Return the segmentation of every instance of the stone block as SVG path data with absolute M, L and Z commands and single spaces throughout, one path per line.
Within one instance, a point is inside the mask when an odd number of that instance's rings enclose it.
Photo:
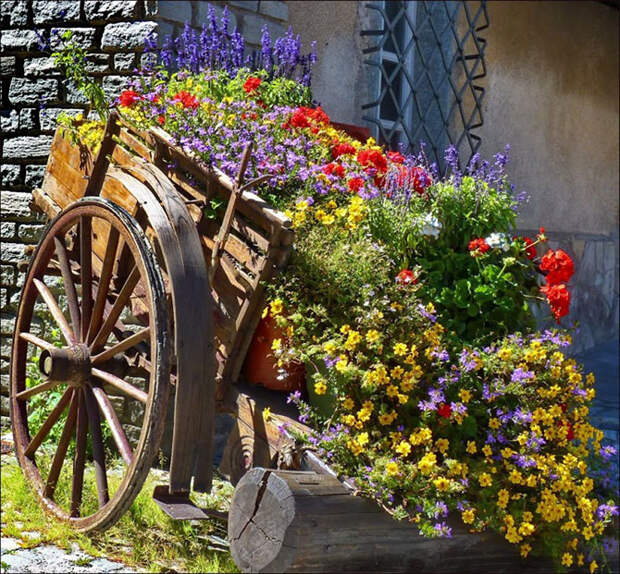
M 0 396 L 0 414 L 5 417 L 10 415 L 10 404 L 9 397 L 4 394 Z
M 0 223 L 0 239 L 6 240 L 15 238 L 16 224 L 15 222 L 4 221 Z
M 38 187 L 42 184 L 45 171 L 45 165 L 27 165 L 25 175 L 25 185 L 30 189 Z
M 126 89 L 131 78 L 132 77 L 126 76 L 106 76 L 103 80 L 103 89 L 108 100 L 116 99 L 124 89 Z
M 8 97 L 11 104 L 21 106 L 38 104 L 43 101 L 50 103 L 54 103 L 58 102 L 58 84 L 57 80 L 51 79 L 39 79 L 35 80 L 24 78 L 13 77 L 11 81 L 9 89 Z
M 1 183 L 3 187 L 7 186 L 14 187 L 19 186 L 23 184 L 21 173 L 21 166 L 13 164 L 7 164 L 3 163 L 0 167 Z
M 0 117 L 0 128 L 4 134 L 17 132 L 19 129 L 19 113 L 15 110 L 10 110 L 12 111 L 5 110 Z
M 77 108 L 44 108 L 39 111 L 39 122 L 41 131 L 46 132 L 51 132 L 55 131 L 58 117 L 61 113 L 65 113 L 69 115 L 74 116 L 84 112 L 84 110 Z
M 118 53 L 114 55 L 114 67 L 116 71 L 125 72 L 132 72 L 135 66 L 136 57 L 134 53 Z
M 66 22 L 79 21 L 80 15 L 80 0 L 32 0 L 33 19 L 35 24 L 39 24 L 59 22 Z
M 68 79 L 62 81 L 62 85 L 64 94 L 64 99 L 68 104 L 75 105 L 89 105 L 89 99 L 81 93 L 73 81 Z
M 27 0 L 2 0 L 0 3 L 0 20 L 3 28 L 11 26 L 9 27 L 27 26 L 28 12 Z
M 145 15 L 148 17 L 157 16 L 158 10 L 158 0 L 143 0 L 144 2 Z
M 152 34 L 156 34 L 158 27 L 156 22 L 145 21 L 145 22 L 127 22 L 109 24 L 105 26 L 101 44 L 102 48 L 108 50 L 129 50 L 142 48 L 146 39 Z
M 37 129 L 37 124 L 38 116 L 37 109 L 33 108 L 22 108 L 19 113 L 19 127 L 20 131 L 32 131 Z
M 16 58 L 12 56 L 7 56 L 5 57 L 0 57 L 0 76 L 5 77 L 10 77 L 15 75 L 16 65 Z
M 3 149 L 3 158 L 8 159 L 43 159 L 48 157 L 52 140 L 51 136 L 42 135 L 40 136 L 27 136 L 8 138 L 4 140 Z
M 282 25 L 269 20 L 259 15 L 245 14 L 243 18 L 243 24 L 241 31 L 246 42 L 255 45 L 260 45 L 261 43 L 262 32 L 263 26 L 266 26 L 269 31 L 272 41 L 282 36 L 286 33 L 286 28 Z
M 9 300 L 8 295 L 8 290 L 4 288 L 0 288 L 0 308 L 5 309 L 7 309 Z
M 84 5 L 84 12 L 88 21 L 98 23 L 106 23 L 116 19 L 129 19 L 137 16 L 137 8 L 138 4 L 137 0 L 85 0 Z
M 14 325 L 15 317 L 11 315 L 3 315 L 0 319 L 0 333 L 4 335 L 12 335 Z
M 0 260 L 4 263 L 10 263 L 15 264 L 19 262 L 25 258 L 25 245 L 18 243 L 3 243 L 2 248 L 0 252 Z M 8 192 L 3 192 L 2 196 Z
M 151 68 L 157 64 L 157 58 L 156 54 L 152 53 L 144 53 L 140 55 L 140 69 L 146 69 Z
M 197 5 L 197 12 L 194 25 L 199 28 L 204 24 L 208 24 L 208 13 L 210 4 L 207 2 L 199 2 Z M 237 17 L 234 13 L 229 10 L 229 26 L 228 28 L 231 33 L 238 24 Z M 221 19 L 223 12 L 223 7 L 216 5 L 212 5 L 219 25 L 221 23 Z
M 257 0 L 235 0 L 233 1 L 228 1 L 227 4 L 233 7 L 240 8 L 246 10 L 255 12 L 258 11 L 258 4 L 259 4 Z
M 259 4 L 259 11 L 260 13 L 278 20 L 288 22 L 288 7 L 285 2 L 281 1 L 271 0 L 269 1 L 265 0 L 261 0 Z
M 8 373 L 10 368 L 10 362 L 4 359 L 0 359 L 0 373 Z
M 110 63 L 110 55 L 105 53 L 93 53 L 87 55 L 86 63 L 85 67 L 87 72 L 93 74 L 103 73 L 109 71 Z
M 2 31 L 0 42 L 0 49 L 3 53 L 10 52 L 27 52 L 34 51 L 38 44 L 39 40 L 35 31 L 34 30 L 16 29 L 8 29 Z
M 95 47 L 96 43 L 96 28 L 67 28 L 64 27 L 60 28 L 53 28 L 50 40 L 50 44 L 53 49 L 61 45 L 61 41 L 58 36 L 58 35 L 62 36 L 65 32 L 70 31 L 71 33 L 71 41 L 83 49 L 87 49 Z
M 45 224 L 21 224 L 18 228 L 18 239 L 25 242 L 30 243 L 37 243 L 41 237 L 41 233 L 45 226 Z
M 24 61 L 24 76 L 44 76 L 48 77 L 51 75 L 60 75 L 60 70 L 55 66 L 54 58 L 50 57 L 42 57 L 38 58 L 29 58 Z
M 31 194 L 26 192 L 2 191 L 1 199 L 3 218 L 12 219 L 29 219 L 33 216 L 30 208 Z
M 191 2 L 180 2 L 173 0 L 159 0 L 158 5 L 158 16 L 162 18 L 183 24 L 187 22 L 191 24 L 192 11 Z M 198 6 L 203 3 L 199 1 Z
M 12 286 L 15 280 L 15 268 L 11 265 L 0 265 L 0 284 L 4 286 Z

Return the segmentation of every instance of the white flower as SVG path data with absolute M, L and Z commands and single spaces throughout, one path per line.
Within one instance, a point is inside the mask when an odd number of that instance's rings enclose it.
M 486 238 L 485 237 L 485 241 L 489 246 L 491 248 L 495 248 L 500 247 L 504 251 L 508 251 L 510 247 L 510 242 L 506 234 L 502 233 L 493 233 Z
M 441 222 L 435 217 L 429 213 L 424 216 L 421 220 L 422 226 L 421 231 L 422 235 L 436 237 L 438 237 L 442 228 Z

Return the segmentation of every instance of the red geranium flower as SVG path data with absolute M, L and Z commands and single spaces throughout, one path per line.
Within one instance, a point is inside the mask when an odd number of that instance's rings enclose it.
M 551 308 L 551 313 L 559 324 L 560 318 L 568 314 L 570 302 L 570 294 L 565 285 L 563 284 L 556 284 L 554 285 L 547 285 L 540 287 L 540 291 L 545 295 Z
M 344 168 L 342 165 L 332 162 L 330 162 L 321 168 L 321 171 L 327 175 L 333 174 L 339 177 L 343 177 L 345 172 Z
M 120 105 L 126 107 L 130 107 L 136 102 L 140 100 L 141 96 L 136 92 L 132 90 L 125 90 L 120 94 L 119 101 Z
M 396 278 L 397 283 L 404 284 L 417 284 L 417 279 L 412 271 L 408 269 L 404 269 L 399 272 Z
M 355 147 L 348 143 L 340 143 L 336 142 L 331 149 L 333 158 L 336 159 L 342 155 L 351 155 L 355 154 Z
M 546 274 L 546 280 L 549 285 L 554 285 L 567 282 L 574 273 L 574 265 L 570 256 L 561 249 L 555 251 L 550 250 L 542 257 L 540 265 L 540 270 Z
M 535 247 L 534 242 L 531 238 L 525 236 L 518 238 L 514 238 L 521 240 L 525 245 L 525 253 L 528 259 L 532 260 L 536 258 L 537 254 L 536 245 Z
M 399 152 L 389 151 L 387 155 L 388 155 L 389 160 L 397 164 L 401 164 L 403 163 L 405 159 L 403 155 Z
M 380 173 L 384 173 L 387 169 L 387 159 L 379 150 L 360 150 L 357 155 L 357 160 L 363 167 L 373 167 Z
M 348 185 L 349 189 L 353 192 L 358 192 L 364 184 L 364 179 L 360 177 L 353 177 L 355 178 L 351 178 L 348 182 Z
M 199 105 L 198 99 L 193 95 L 186 91 L 182 90 L 173 96 L 173 101 L 182 103 L 183 107 L 186 108 L 196 109 Z
M 159 115 L 157 118 L 158 123 L 161 125 L 163 125 L 165 122 L 165 117 L 163 115 Z
M 401 164 L 398 168 L 397 184 L 401 187 L 412 185 L 414 191 L 421 195 L 425 192 L 426 188 L 432 184 L 432 180 L 427 171 L 420 167 L 413 167 L 409 168 Z
M 490 248 L 490 247 L 483 238 L 477 238 L 470 241 L 468 245 L 469 251 L 475 256 L 483 254 L 487 252 Z
M 449 404 L 441 403 L 437 410 L 438 415 L 444 418 L 449 418 L 451 414 L 451 408 Z
M 249 77 L 245 82 L 243 86 L 244 91 L 249 95 L 256 91 L 261 84 L 262 83 L 262 79 L 258 77 Z

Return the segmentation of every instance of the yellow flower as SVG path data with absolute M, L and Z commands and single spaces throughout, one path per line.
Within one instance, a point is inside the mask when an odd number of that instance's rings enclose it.
M 528 522 L 523 522 L 519 527 L 519 528 L 518 532 L 523 536 L 527 536 L 531 535 L 534 531 L 535 529 L 534 525 Z
M 434 485 L 438 491 L 443 492 L 447 491 L 448 490 L 451 482 L 444 477 L 437 477 L 433 482 Z
M 361 340 L 361 335 L 356 331 L 350 330 L 346 341 L 344 346 L 347 350 L 351 351 L 355 350 L 355 349 Z
M 411 451 L 411 446 L 408 442 L 403 440 L 398 444 L 394 450 L 400 455 L 405 457 L 409 455 Z
M 343 401 L 342 403 L 345 410 L 349 411 L 353 409 L 355 405 L 354 401 L 349 397 L 346 397 Z
M 449 446 L 449 440 L 444 438 L 441 438 L 437 440 L 435 444 L 440 452 L 443 454 L 448 450 Z
M 479 482 L 481 487 L 491 486 L 492 484 L 492 480 L 491 476 L 487 473 L 482 473 L 479 477 Z
M 347 324 L 341 326 L 340 331 L 343 334 L 347 334 L 351 329 L 351 327 Z
M 562 555 L 561 564 L 569 568 L 571 566 L 573 562 L 573 558 L 571 554 L 567 552 Z
M 482 452 L 484 453 L 486 457 L 490 457 L 492 453 L 492 451 L 491 447 L 487 444 L 482 448 Z
M 368 409 L 364 407 L 364 408 L 360 409 L 357 414 L 357 418 L 361 421 L 364 422 L 369 420 L 371 415 L 371 410 Z
M 584 555 L 581 553 L 580 552 L 577 556 L 577 565 L 579 566 L 583 566 L 584 562 Z
M 400 380 L 403 374 L 404 374 L 404 370 L 402 367 L 398 366 L 392 369 L 390 373 L 391 377 L 395 379 Z
M 596 561 L 594 559 L 590 564 L 590 574 L 592 574 L 598 569 L 598 565 Z
M 386 413 L 384 414 L 379 415 L 378 419 L 380 424 L 384 426 L 391 424 L 392 420 L 392 416 L 390 414 Z
M 463 389 L 462 388 L 459 392 L 459 396 L 461 400 L 463 403 L 467 403 L 471 400 L 472 396 L 472 394 L 469 390 Z
M 476 441 L 468 441 L 466 449 L 466 452 L 473 455 L 474 454 L 477 452 L 477 448 L 475 442 Z
M 475 510 L 473 509 L 466 509 L 462 514 L 462 519 L 465 524 L 469 524 L 473 523 L 475 516 Z
M 268 407 L 264 407 L 262 413 L 263 418 L 265 421 L 269 421 L 271 418 L 271 409 Z
M 491 418 L 489 421 L 489 427 L 493 429 L 497 429 L 500 427 L 500 423 L 499 419 L 495 418 Z
M 274 317 L 278 315 L 282 312 L 283 308 L 283 303 L 281 299 L 278 298 L 273 301 L 272 301 L 270 305 L 271 313 Z
M 346 415 L 343 415 L 341 418 L 342 422 L 348 426 L 353 426 L 356 422 L 354 415 L 350 414 Z
M 369 436 L 367 432 L 362 432 L 357 436 L 356 440 L 359 445 L 362 446 L 366 445 L 369 441 Z
M 388 397 L 396 397 L 398 394 L 398 387 L 397 387 L 394 385 L 389 385 L 386 390 Z
M 498 493 L 498 499 L 497 506 L 503 509 L 507 506 L 510 497 L 509 492 L 505 489 L 501 489 Z
M 330 355 L 330 356 L 334 354 L 336 349 L 336 345 L 333 341 L 329 341 L 323 345 L 324 350 Z
M 348 358 L 345 356 L 341 355 L 338 360 L 335 366 L 337 371 L 341 373 L 345 371 L 348 365 Z
M 389 477 L 390 476 L 394 476 L 398 474 L 399 472 L 399 467 L 397 463 L 393 461 L 387 463 L 386 467 L 386 471 Z
M 510 542 L 514 544 L 519 543 L 522 539 L 522 538 L 514 527 L 509 527 L 505 536 L 506 539 Z
M 272 343 L 271 348 L 274 351 L 279 351 L 281 348 L 281 344 L 282 342 L 280 338 L 276 338 L 278 339 L 274 339 Z
M 397 395 L 399 403 L 402 405 L 406 404 L 407 403 L 409 399 L 408 395 L 400 393 L 397 394 Z
M 367 332 L 365 337 L 367 342 L 370 344 L 373 344 L 377 342 L 381 339 L 381 334 L 376 330 L 372 329 Z
M 529 544 L 525 543 L 520 546 L 520 551 L 521 557 L 526 558 L 531 550 L 531 546 Z
M 317 395 L 323 395 L 325 394 L 327 390 L 327 386 L 324 380 L 319 380 L 321 381 L 316 382 L 314 386 L 314 390 Z
M 418 467 L 420 471 L 424 474 L 430 474 L 436 465 L 437 459 L 435 454 L 431 452 L 422 457 L 418 463 Z
M 408 350 L 407 345 L 406 345 L 402 343 L 396 343 L 394 346 L 393 351 L 394 349 L 394 354 L 398 356 L 403 356 L 407 354 Z

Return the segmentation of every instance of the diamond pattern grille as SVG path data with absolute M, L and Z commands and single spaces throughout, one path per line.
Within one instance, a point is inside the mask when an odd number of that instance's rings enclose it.
M 485 91 L 480 81 L 487 75 L 484 57 L 486 41 L 480 34 L 489 26 L 486 1 L 471 2 L 435 1 L 368 3 L 366 8 L 375 13 L 376 26 L 361 32 L 371 40 L 363 52 L 369 56 L 366 62 L 376 73 L 379 87 L 374 100 L 363 106 L 364 119 L 376 125 L 380 141 L 392 146 L 401 143 L 410 151 L 422 141 L 427 144 L 426 153 L 443 168 L 443 150 L 450 144 L 456 146 L 463 161 L 468 161 L 481 145 L 481 138 L 474 132 L 483 125 L 482 102 Z

